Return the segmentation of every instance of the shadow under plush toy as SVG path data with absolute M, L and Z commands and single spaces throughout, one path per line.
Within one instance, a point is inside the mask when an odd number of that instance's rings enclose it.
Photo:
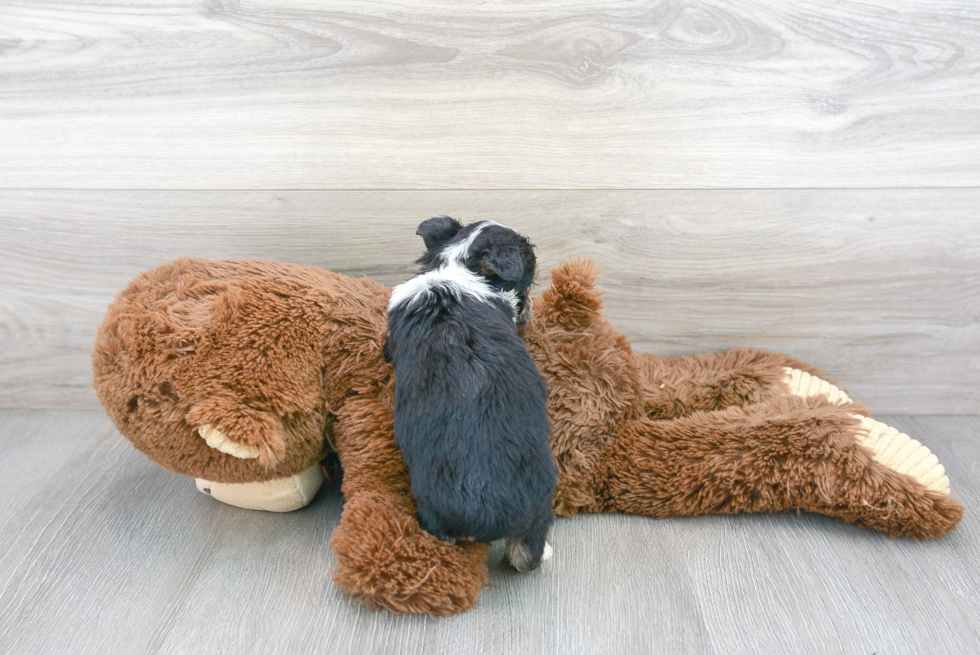
M 138 276 L 115 298 L 98 333 L 93 358 L 96 391 L 118 430 L 153 461 L 174 472 L 196 478 L 199 489 L 233 505 L 281 512 L 307 505 L 323 480 L 318 464 L 325 455 L 336 452 L 343 469 L 344 509 L 331 541 L 336 558 L 335 582 L 347 592 L 395 612 L 450 614 L 471 608 L 488 578 L 484 543 L 449 544 L 420 530 L 405 467 L 392 435 L 393 373 L 383 354 L 389 289 L 367 278 L 353 279 L 316 268 L 263 261 L 176 260 Z M 664 518 L 709 513 L 768 512 L 798 509 L 821 513 L 900 537 L 933 538 L 954 529 L 964 510 L 951 496 L 943 468 L 925 446 L 868 416 L 869 412 L 807 365 L 779 354 L 750 350 L 670 359 L 632 352 L 629 341 L 604 319 L 591 262 L 565 262 L 552 271 L 552 283 L 535 302 L 525 341 L 550 389 L 551 445 L 559 472 L 553 510 L 561 517 L 583 512 L 623 512 Z

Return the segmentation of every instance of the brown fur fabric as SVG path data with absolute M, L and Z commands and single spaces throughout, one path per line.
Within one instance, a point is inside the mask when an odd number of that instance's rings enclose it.
M 393 375 L 382 355 L 389 290 L 367 279 L 356 280 L 315 268 L 260 261 L 215 262 L 183 258 L 138 276 L 114 301 L 98 334 L 93 359 L 96 391 L 120 432 L 158 464 L 180 474 L 229 483 L 267 480 L 294 474 L 336 451 L 344 471 L 345 511 L 331 541 L 337 558 L 336 583 L 348 592 L 390 611 L 447 615 L 472 607 L 487 579 L 485 544 L 449 545 L 419 529 L 407 474 L 392 435 Z M 803 363 L 778 354 L 742 349 L 723 354 L 670 359 L 633 353 L 628 340 L 603 318 L 594 265 L 589 262 L 566 262 L 552 272 L 552 283 L 535 302 L 534 319 L 524 333 L 529 347 L 549 385 L 554 454 L 561 474 L 554 498 L 555 513 L 624 512 L 661 517 L 702 514 L 800 509 L 822 513 L 897 536 L 934 537 L 953 529 L 963 515 L 961 504 L 873 461 L 856 441 L 854 413 L 869 413 L 862 405 L 834 406 L 822 400 L 791 397 L 782 381 L 784 365 L 818 373 Z M 209 448 L 196 431 L 202 424 L 216 427 L 231 440 L 260 448 L 259 459 L 239 459 Z

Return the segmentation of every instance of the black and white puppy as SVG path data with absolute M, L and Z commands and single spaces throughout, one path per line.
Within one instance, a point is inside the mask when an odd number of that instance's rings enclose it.
M 530 288 L 536 270 L 532 244 L 516 231 L 487 220 L 464 226 L 446 215 L 425 221 L 417 228 L 427 247 L 416 276 L 393 290 L 388 309 L 388 337 L 386 353 L 395 366 L 395 437 L 408 469 L 421 527 L 442 540 L 467 539 L 484 542 L 508 538 L 508 559 L 520 572 L 532 570 L 552 553 L 545 539 L 554 519 L 551 507 L 557 473 L 549 443 L 550 431 L 545 384 L 516 327 L 528 320 L 531 312 Z

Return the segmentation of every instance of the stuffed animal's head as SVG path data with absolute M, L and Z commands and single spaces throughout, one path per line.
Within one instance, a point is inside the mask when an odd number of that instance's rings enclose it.
M 483 278 L 493 287 L 504 294 L 513 294 L 516 300 L 516 323 L 522 327 L 531 319 L 530 289 L 534 281 L 536 262 L 534 248 L 529 239 L 510 228 L 491 221 L 480 221 L 464 226 L 450 216 L 440 216 L 422 222 L 416 232 L 425 241 L 426 251 L 418 261 L 422 274 L 454 262 Z

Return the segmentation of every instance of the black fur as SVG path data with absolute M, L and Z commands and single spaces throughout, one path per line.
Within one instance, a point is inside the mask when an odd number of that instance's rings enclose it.
M 395 436 L 409 471 L 421 527 L 441 539 L 470 538 L 483 542 L 506 538 L 523 541 L 527 556 L 515 565 L 526 571 L 539 565 L 547 532 L 554 519 L 551 506 L 557 475 L 549 443 L 550 431 L 545 384 L 515 327 L 515 309 L 501 292 L 480 299 L 447 286 L 434 285 L 412 302 L 404 302 L 389 310 L 389 333 L 386 352 L 396 367 Z M 486 225 L 458 261 L 496 291 L 512 291 L 526 303 L 535 268 L 533 249 L 527 239 L 502 226 Z M 424 222 L 418 230 L 429 248 L 420 260 L 422 274 L 445 266 L 445 251 L 467 240 L 479 223 L 464 227 L 446 216 Z
M 417 229 L 416 234 L 422 237 L 427 250 L 431 250 L 436 249 L 454 236 L 462 229 L 462 225 L 455 219 L 444 215 L 429 219 L 420 224 Z
M 536 261 L 533 246 L 528 239 L 509 228 L 493 223 L 482 228 L 463 259 L 462 264 L 473 273 L 484 278 L 493 288 L 502 291 L 514 291 L 518 296 L 517 317 L 518 325 L 522 327 L 531 319 L 531 303 L 529 293 L 534 280 Z M 466 240 L 473 231 L 484 225 L 484 221 L 473 223 L 464 227 L 456 220 L 447 216 L 439 216 L 420 223 L 416 233 L 424 239 L 427 250 L 417 261 L 420 266 L 420 274 L 435 270 L 445 263 L 441 258 L 441 254 L 452 245 Z

